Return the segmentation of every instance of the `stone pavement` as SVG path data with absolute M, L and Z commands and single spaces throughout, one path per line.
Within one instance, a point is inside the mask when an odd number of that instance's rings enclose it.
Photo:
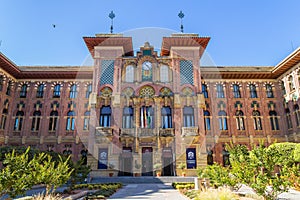
M 109 199 L 113 200 L 116 199 L 123 199 L 142 200 L 189 200 L 186 197 L 172 187 L 171 184 L 156 183 L 156 184 L 150 183 L 152 184 L 129 184 L 125 186 L 114 194 Z

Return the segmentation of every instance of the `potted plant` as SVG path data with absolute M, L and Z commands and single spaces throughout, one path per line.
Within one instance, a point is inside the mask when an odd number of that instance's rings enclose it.
M 108 167 L 110 170 L 114 170 L 115 166 L 113 163 L 110 163 L 109 162 Z M 109 172 L 109 176 L 112 177 L 114 173 L 113 172 Z
M 161 170 L 162 164 L 160 163 L 155 163 L 153 166 L 154 169 L 156 173 L 156 176 L 160 177 L 161 175 Z
M 178 167 L 182 170 L 181 172 L 182 176 L 186 176 L 185 170 L 186 168 L 186 163 L 182 162 L 181 162 Z

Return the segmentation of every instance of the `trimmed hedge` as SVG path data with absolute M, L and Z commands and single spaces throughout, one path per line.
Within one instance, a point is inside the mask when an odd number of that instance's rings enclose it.
M 193 189 L 195 188 L 195 184 L 192 182 L 173 182 L 172 184 L 173 188 L 180 190 L 184 190 L 184 189 L 188 190 Z

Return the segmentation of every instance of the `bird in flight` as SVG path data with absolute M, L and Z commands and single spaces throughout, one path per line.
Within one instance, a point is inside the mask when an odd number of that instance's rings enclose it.
M 52 24 L 53 28 L 55 28 L 57 26 L 54 24 Z

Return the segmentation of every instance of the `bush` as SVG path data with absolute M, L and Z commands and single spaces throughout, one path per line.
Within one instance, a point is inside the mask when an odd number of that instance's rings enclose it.
M 229 189 L 225 187 L 221 187 L 216 190 L 214 189 L 212 189 L 205 191 L 197 193 L 199 194 L 193 199 L 198 200 L 238 200 L 239 198 L 239 196 L 235 194 Z
M 193 189 L 195 188 L 195 184 L 191 182 L 173 182 L 172 184 L 173 188 L 180 190 L 188 190 Z
M 198 169 L 202 171 L 198 172 L 198 175 L 201 174 L 201 178 L 208 178 L 210 182 L 210 185 L 214 186 L 216 188 L 223 186 L 234 186 L 238 184 L 236 182 L 230 174 L 230 170 L 228 167 L 224 167 L 218 164 L 214 164 L 214 165 L 207 166 L 204 170 L 202 169 Z

